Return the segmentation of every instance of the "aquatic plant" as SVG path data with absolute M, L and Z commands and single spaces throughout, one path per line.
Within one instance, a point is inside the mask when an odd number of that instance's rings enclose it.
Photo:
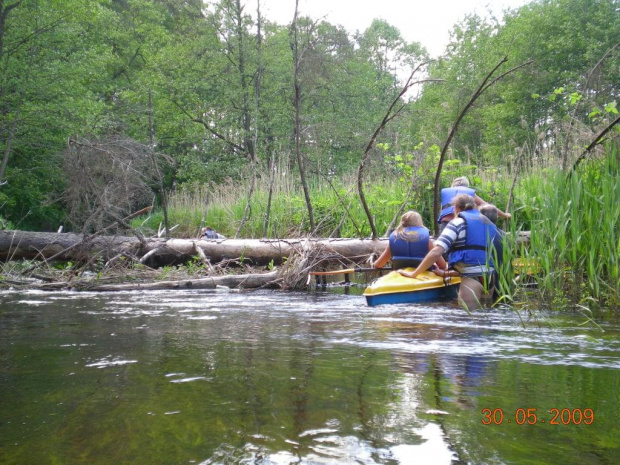
M 532 232 L 530 246 L 526 251 L 526 256 L 534 260 L 541 270 L 536 277 L 539 289 L 538 296 L 550 307 L 577 307 L 592 310 L 603 308 L 620 309 L 620 283 L 618 258 L 620 253 L 620 168 L 618 148 L 609 146 L 606 157 L 590 161 L 571 174 L 552 168 L 532 172 L 520 182 L 518 189 L 518 202 L 525 207 L 519 214 L 523 221 L 531 225 Z

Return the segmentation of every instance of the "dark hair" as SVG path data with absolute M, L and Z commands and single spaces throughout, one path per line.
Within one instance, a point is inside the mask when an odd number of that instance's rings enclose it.
M 469 195 L 465 194 L 457 194 L 453 199 L 451 203 L 454 207 L 459 209 L 460 211 L 464 211 L 471 210 L 475 208 L 475 202 L 473 197 Z
M 496 224 L 498 219 L 498 208 L 491 204 L 483 204 L 479 209 L 480 213 L 487 217 L 493 224 Z

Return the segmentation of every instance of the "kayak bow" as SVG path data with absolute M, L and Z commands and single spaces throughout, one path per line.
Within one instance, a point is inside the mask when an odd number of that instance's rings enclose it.
M 412 303 L 436 300 L 448 299 L 456 297 L 461 280 L 459 277 L 445 278 L 440 277 L 429 271 L 423 272 L 416 278 L 410 278 L 402 276 L 397 271 L 393 271 L 388 274 L 379 278 L 366 288 L 363 294 L 366 298 L 367 304 L 371 306 L 386 304 L 403 303 Z M 413 271 L 415 268 L 406 268 L 407 271 Z

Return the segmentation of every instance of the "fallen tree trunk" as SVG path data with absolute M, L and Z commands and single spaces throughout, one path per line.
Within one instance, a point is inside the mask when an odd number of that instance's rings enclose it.
M 68 233 L 50 233 L 3 230 L 0 234 L 0 261 L 28 259 L 44 260 L 53 257 L 59 260 L 81 262 L 92 260 L 98 256 L 106 262 L 120 255 L 131 257 L 153 268 L 187 262 L 195 256 L 208 263 L 216 263 L 225 260 L 237 261 L 259 266 L 278 265 L 296 253 L 302 255 L 312 251 L 326 261 L 346 260 L 358 263 L 362 262 L 372 254 L 380 255 L 388 244 L 387 239 L 374 240 L 366 239 L 316 239 L 312 238 L 290 239 L 214 239 L 208 240 L 184 239 L 146 238 L 142 242 L 135 237 L 117 236 L 86 236 Z M 526 245 L 529 241 L 529 232 L 520 232 L 516 239 L 518 244 Z
M 250 289 L 264 287 L 277 287 L 278 277 L 278 273 L 274 271 L 269 273 L 259 274 L 232 275 L 173 281 L 163 281 L 147 283 L 114 284 L 94 286 L 89 286 L 86 290 L 93 291 L 117 291 L 150 290 L 187 289 L 214 289 L 218 286 L 224 286 L 230 288 L 243 288 Z
M 224 260 L 236 260 L 257 265 L 280 264 L 294 252 L 302 252 L 314 249 L 320 249 L 322 255 L 336 259 L 348 259 L 352 261 L 362 261 L 372 254 L 380 254 L 387 245 L 387 240 L 353 239 L 246 239 L 215 239 L 211 240 L 148 238 L 142 244 L 136 237 L 114 236 L 86 236 L 69 233 L 48 233 L 4 230 L 0 232 L 0 260 L 39 259 L 43 260 L 53 256 L 59 260 L 84 262 L 91 259 L 96 255 L 107 261 L 121 254 L 132 256 L 137 260 L 146 257 L 143 263 L 153 267 L 183 263 L 197 255 L 195 247 L 199 247 L 210 262 L 215 263 Z

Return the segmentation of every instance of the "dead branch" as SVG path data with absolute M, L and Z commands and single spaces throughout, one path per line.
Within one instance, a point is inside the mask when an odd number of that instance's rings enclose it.
M 426 82 L 437 82 L 438 80 L 431 79 L 412 82 L 413 77 L 418 70 L 423 66 L 427 65 L 427 63 L 420 63 L 412 72 L 402 89 L 392 102 L 381 122 L 371 137 L 370 141 L 367 145 L 361 160 L 358 170 L 358 193 L 372 232 L 372 238 L 376 239 L 378 235 L 372 215 L 366 201 L 363 189 L 363 172 L 371 151 L 379 134 L 390 120 L 397 116 L 404 107 L 404 105 L 394 112 L 394 107 L 399 103 L 406 92 L 414 85 Z
M 587 155 L 590 152 L 598 145 L 604 141 L 604 136 L 616 125 L 620 122 L 620 115 L 614 120 L 606 127 L 600 131 L 592 142 L 588 146 L 584 151 L 576 160 L 569 174 L 569 178 L 570 177 Z
M 492 76 L 502 65 L 508 61 L 507 55 L 489 72 L 458 116 L 445 142 L 441 152 L 434 183 L 433 217 L 436 218 L 439 216 L 439 188 L 442 168 L 448 148 L 457 131 L 458 127 L 468 110 L 472 107 L 475 102 L 490 86 L 494 84 L 500 79 L 526 65 L 532 63 L 529 61 L 502 74 L 489 83 L 489 80 Z M 438 223 L 434 221 L 434 231 L 437 236 L 439 232 L 439 227 Z
M 75 230 L 79 228 L 86 233 L 99 230 L 113 221 L 125 217 L 141 205 L 148 204 L 152 196 L 152 183 L 159 179 L 158 168 L 154 162 L 155 154 L 150 146 L 125 138 L 113 135 L 103 138 L 91 138 L 80 140 L 69 139 L 67 148 L 63 154 L 63 166 L 68 178 L 67 186 L 63 193 L 63 200 L 67 205 L 67 220 L 73 224 Z M 164 157 L 171 162 L 165 155 L 157 154 L 157 156 Z
M 198 255 L 203 263 L 207 266 L 210 272 L 214 273 L 216 271 L 202 249 L 194 242 L 194 250 Z
M 343 219 L 348 216 L 357 232 L 359 237 L 361 235 L 361 231 L 357 224 L 354 217 L 350 212 L 349 207 L 345 204 L 344 200 L 340 195 L 328 176 L 327 176 L 321 172 L 318 173 L 327 181 L 330 187 L 336 196 L 339 202 L 345 211 L 345 216 Z
M 112 291 L 145 290 L 180 289 L 214 289 L 219 286 L 231 288 L 257 288 L 272 285 L 276 287 L 275 283 L 278 281 L 278 272 L 274 271 L 269 273 L 257 274 L 231 275 L 193 279 L 186 279 L 174 281 L 161 281 L 149 283 L 114 284 L 104 285 L 92 285 L 92 283 L 79 287 L 78 289 L 94 291 Z

